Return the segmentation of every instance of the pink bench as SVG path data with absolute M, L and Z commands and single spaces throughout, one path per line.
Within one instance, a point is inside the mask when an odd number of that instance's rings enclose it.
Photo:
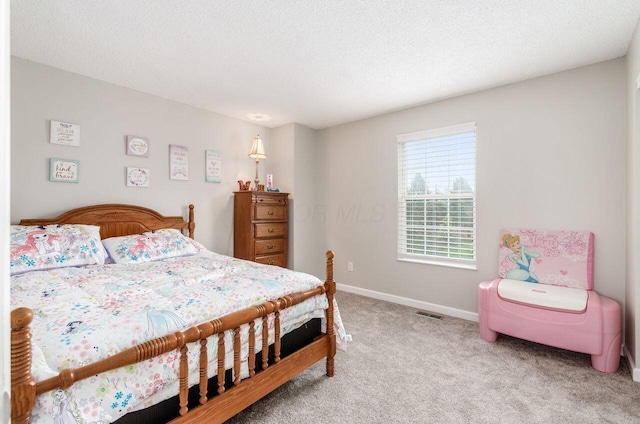
M 593 234 L 588 232 L 509 229 L 501 231 L 499 257 L 499 278 L 479 284 L 479 324 L 480 334 L 483 339 L 493 342 L 500 333 L 564 349 L 590 354 L 594 369 L 605 372 L 614 372 L 619 368 L 621 343 L 621 309 L 616 301 L 600 295 L 593 290 Z

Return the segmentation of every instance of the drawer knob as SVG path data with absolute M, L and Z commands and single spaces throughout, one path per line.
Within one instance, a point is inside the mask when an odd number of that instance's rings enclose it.
M 272 228 L 268 228 L 267 232 L 270 233 L 272 233 L 276 230 Z
M 268 250 L 269 249 L 273 249 L 274 247 L 274 245 L 272 244 L 270 244 L 266 246 Z
M 274 265 L 275 263 L 276 262 L 272 260 L 267 263 L 269 265 Z
M 274 212 L 275 211 L 272 210 L 268 211 L 268 215 L 272 216 L 273 214 L 274 216 Z

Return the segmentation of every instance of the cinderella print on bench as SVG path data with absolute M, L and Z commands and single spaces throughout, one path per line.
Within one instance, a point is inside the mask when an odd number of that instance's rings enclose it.
M 550 231 L 523 229 L 505 229 L 500 232 L 499 265 L 499 278 L 479 284 L 479 328 L 481 337 L 488 341 L 495 341 L 499 333 L 591 355 L 593 368 L 605 372 L 614 372 L 619 368 L 621 341 L 621 312 L 618 303 L 594 291 L 593 272 L 594 237 L 592 233 L 582 231 Z

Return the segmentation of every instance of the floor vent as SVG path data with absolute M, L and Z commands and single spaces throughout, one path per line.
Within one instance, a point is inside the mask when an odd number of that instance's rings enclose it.
M 417 311 L 419 312 L 415 312 L 419 315 L 438 320 L 442 320 L 443 318 L 443 316 L 428 312 L 424 311 Z

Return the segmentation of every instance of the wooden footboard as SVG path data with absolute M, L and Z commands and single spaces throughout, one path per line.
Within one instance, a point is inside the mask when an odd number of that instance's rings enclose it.
M 293 294 L 210 321 L 138 345 L 98 362 L 75 369 L 65 369 L 56 377 L 36 382 L 31 373 L 31 337 L 29 326 L 33 318 L 33 312 L 25 307 L 11 312 L 11 372 L 12 384 L 11 403 L 12 407 L 11 416 L 12 423 L 28 423 L 36 395 L 56 389 L 66 389 L 76 382 L 101 373 L 140 362 L 176 349 L 180 351 L 180 416 L 171 423 L 221 423 L 277 388 L 322 358 L 326 358 L 326 373 L 330 378 L 334 373 L 334 357 L 336 350 L 336 338 L 334 330 L 334 306 L 335 283 L 333 279 L 333 252 L 328 251 L 326 264 L 327 272 L 325 284 L 315 289 Z M 280 311 L 300 303 L 309 298 L 326 293 L 329 304 L 326 314 L 327 330 L 312 343 L 280 360 Z M 188 393 L 188 381 L 187 344 L 200 341 L 199 384 L 200 404 L 190 410 L 187 403 Z M 254 320 L 263 319 L 262 352 L 269 351 L 267 318 L 274 314 L 274 345 L 275 363 L 268 365 L 267 355 L 263 354 L 262 370 L 256 371 Z M 218 333 L 218 361 L 217 365 L 218 385 L 217 395 L 210 397 L 207 392 L 208 365 L 207 360 L 207 338 Z M 234 332 L 233 388 L 225 389 L 225 350 L 224 333 L 227 329 Z M 244 324 L 249 324 L 249 376 L 245 380 L 240 380 L 240 326 Z

